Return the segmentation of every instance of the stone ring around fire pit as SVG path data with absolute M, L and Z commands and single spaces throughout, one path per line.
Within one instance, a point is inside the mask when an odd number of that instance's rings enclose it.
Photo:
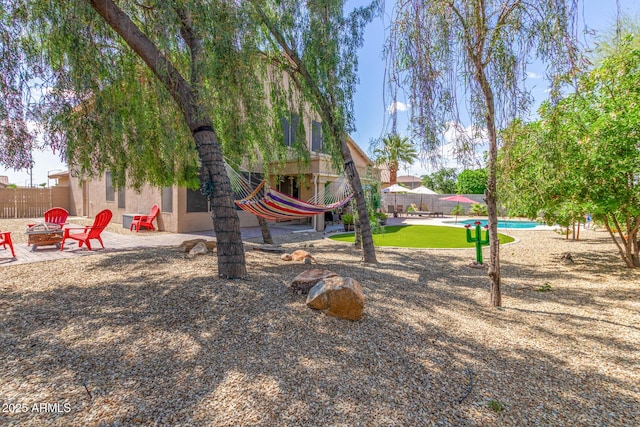
M 61 225 L 53 223 L 44 222 L 41 223 L 30 225 L 25 234 L 28 234 L 28 245 L 33 245 L 31 251 L 35 252 L 38 246 L 49 245 L 54 245 L 59 249 L 64 233 Z

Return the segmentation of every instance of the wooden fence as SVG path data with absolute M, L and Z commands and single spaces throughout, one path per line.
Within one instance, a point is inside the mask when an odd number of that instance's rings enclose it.
M 47 188 L 0 188 L 0 219 L 19 218 L 35 218 L 42 217 L 45 211 L 53 207 L 61 207 L 69 211 L 70 199 L 70 191 L 69 187 L 56 187 Z

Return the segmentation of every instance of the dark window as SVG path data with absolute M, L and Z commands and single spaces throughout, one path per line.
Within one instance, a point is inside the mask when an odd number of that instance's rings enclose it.
M 200 192 L 200 190 L 195 190 L 187 189 L 187 213 L 198 212 L 208 212 L 208 201 L 207 197 Z
M 111 172 L 107 172 L 105 173 L 106 195 L 106 201 L 115 201 L 115 195 L 114 188 L 112 182 Z
M 300 117 L 296 114 L 291 112 L 290 117 L 283 117 L 282 122 L 284 137 L 284 146 L 293 146 L 296 141 L 296 132 L 298 128 L 300 121 Z
M 312 121 L 312 151 L 319 152 L 323 152 L 323 144 L 322 125 L 320 122 Z
M 125 187 L 123 187 L 118 189 L 118 208 L 120 208 L 124 209 L 125 207 L 125 195 L 126 197 Z
M 161 197 L 161 211 L 170 213 L 172 212 L 173 202 L 173 187 L 164 187 L 162 188 Z

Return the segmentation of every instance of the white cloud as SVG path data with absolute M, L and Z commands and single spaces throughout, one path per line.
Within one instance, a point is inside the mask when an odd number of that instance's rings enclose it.
M 453 145 L 458 141 L 465 140 L 475 144 L 487 143 L 487 133 L 486 129 L 477 127 L 472 125 L 465 127 L 460 123 L 456 122 L 447 122 L 447 128 L 443 135 L 447 145 Z
M 387 111 L 391 114 L 395 113 L 397 111 L 407 111 L 409 107 L 409 105 L 399 101 L 395 101 L 387 107 Z
M 534 72 L 526 72 L 527 77 L 531 79 L 541 79 L 542 77 L 543 76 Z

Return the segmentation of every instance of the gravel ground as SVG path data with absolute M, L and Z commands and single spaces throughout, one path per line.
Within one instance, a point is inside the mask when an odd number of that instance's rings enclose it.
M 640 273 L 626 269 L 603 232 L 583 231 L 581 241 L 568 241 L 552 231 L 509 231 L 519 241 L 501 248 L 503 296 L 503 309 L 490 308 L 486 271 L 469 267 L 475 250 L 429 250 L 378 248 L 378 265 L 365 265 L 351 245 L 323 239 L 321 234 L 277 236 L 287 250 L 306 249 L 316 257 L 317 265 L 360 280 L 366 296 L 365 314 L 359 322 L 340 320 L 306 308 L 304 296 L 293 294 L 285 284 L 310 265 L 281 261 L 279 255 L 247 250 L 248 279 L 232 281 L 218 279 L 214 256 L 188 258 L 176 248 L 100 254 L 51 262 L 0 267 L 0 425 L 110 426 L 114 425 L 228 426 L 245 425 L 280 426 L 629 426 L 640 425 L 640 304 L 638 292 Z M 571 252 L 575 264 L 567 265 L 560 259 L 563 252 Z

